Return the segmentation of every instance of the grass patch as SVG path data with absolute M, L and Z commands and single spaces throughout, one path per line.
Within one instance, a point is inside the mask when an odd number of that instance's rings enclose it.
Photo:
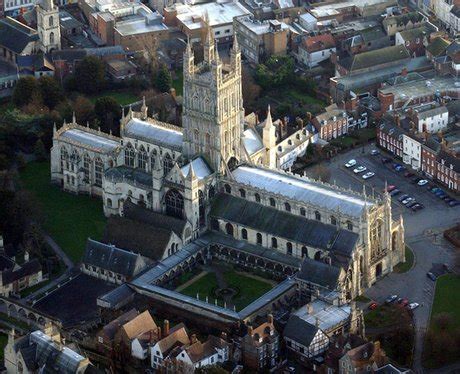
M 8 342 L 8 337 L 6 334 L 0 333 L 0 361 L 3 361 L 4 359 L 4 350 Z
M 218 286 L 216 277 L 214 273 L 210 272 L 203 276 L 198 279 L 187 287 L 180 291 L 183 294 L 196 298 L 196 295 L 199 294 L 200 299 L 204 299 L 207 295 L 211 299 L 216 298 L 212 295 L 214 295 L 214 291 Z
M 183 93 L 183 73 L 182 69 L 179 69 L 174 72 L 172 82 L 172 86 L 175 90 L 177 95 L 182 95 Z
M 49 162 L 34 162 L 28 164 L 20 174 L 20 179 L 24 188 L 32 193 L 41 205 L 45 217 L 44 228 L 53 238 L 57 243 L 73 261 L 78 262 L 83 254 L 87 238 L 90 237 L 96 240 L 101 240 L 106 221 L 106 219 L 103 214 L 102 203 L 99 198 L 93 198 L 81 195 L 76 196 L 62 191 L 59 187 L 50 184 L 50 167 Z
M 119 105 L 125 106 L 137 101 L 139 101 L 139 97 L 129 92 L 121 91 L 106 91 L 99 94 L 89 97 L 89 99 L 94 105 L 98 98 L 107 96 L 115 99 Z
M 414 263 L 414 254 L 412 250 L 407 246 L 405 248 L 405 257 L 406 261 L 404 263 L 400 263 L 395 266 L 393 270 L 397 273 L 404 273 L 410 270 L 412 267 Z
M 242 309 L 261 296 L 267 292 L 272 288 L 272 284 L 266 281 L 243 275 L 243 274 L 232 271 L 226 271 L 224 274 L 224 278 L 228 286 L 238 290 L 238 293 L 232 300 L 237 310 L 238 311 Z
M 365 323 L 366 328 L 378 328 L 395 325 L 401 321 L 401 308 L 399 308 L 394 305 L 388 305 L 384 304 L 369 312 L 364 315 Z
M 326 106 L 324 102 L 318 99 L 300 91 L 296 89 L 291 89 L 287 91 L 286 96 L 290 97 L 303 104 L 307 104 L 312 105 L 310 104 L 315 104 L 319 105 L 323 107 Z
M 436 316 L 437 315 L 443 313 L 449 313 L 452 317 L 452 327 L 456 328 L 460 328 L 460 297 L 458 297 L 458 292 L 460 289 L 460 276 L 453 274 L 446 274 L 437 279 L 434 299 L 431 316 L 431 323 Z M 437 327 L 432 324 L 431 328 L 435 328 Z

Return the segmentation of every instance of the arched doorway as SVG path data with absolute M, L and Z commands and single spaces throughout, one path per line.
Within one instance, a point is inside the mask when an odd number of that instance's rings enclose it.
M 228 160 L 227 165 L 231 172 L 233 170 L 237 167 L 238 163 L 238 160 L 234 157 L 232 157 Z
M 377 264 L 376 269 L 376 276 L 377 278 L 381 276 L 382 274 L 382 263 L 378 263 L 380 264 Z
M 183 197 L 177 190 L 173 189 L 170 189 L 166 194 L 165 198 L 166 210 L 166 214 L 172 216 L 183 219 L 184 215 L 183 213 L 184 209 L 184 201 Z

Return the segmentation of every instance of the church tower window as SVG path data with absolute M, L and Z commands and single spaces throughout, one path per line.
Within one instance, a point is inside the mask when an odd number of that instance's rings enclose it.
M 54 20 L 53 16 L 50 16 L 49 19 L 49 26 L 52 27 L 54 26 Z
M 135 153 L 133 146 L 129 143 L 128 143 L 125 149 L 125 165 L 129 167 L 134 167 Z
M 166 154 L 163 161 L 164 174 L 167 175 L 172 168 L 173 166 L 173 161 L 169 153 L 166 153 Z
M 54 32 L 51 32 L 49 36 L 50 44 L 54 44 L 55 43 L 55 39 Z
M 138 167 L 143 170 L 145 171 L 146 170 L 147 160 L 147 153 L 145 150 L 143 146 L 141 146 L 139 150 L 138 157 Z
M 241 233 L 242 235 L 242 239 L 246 240 L 248 239 L 247 230 L 243 228 Z
M 166 211 L 167 214 L 178 218 L 183 218 L 184 202 L 183 196 L 176 190 L 172 189 L 167 192 L 165 197 Z

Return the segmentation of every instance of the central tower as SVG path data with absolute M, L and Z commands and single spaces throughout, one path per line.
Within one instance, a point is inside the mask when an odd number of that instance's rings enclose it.
M 208 25 L 204 47 L 204 55 L 203 62 L 195 65 L 193 52 L 189 41 L 184 55 L 183 72 L 184 79 L 183 124 L 184 137 L 183 154 L 188 159 L 198 155 L 203 155 L 210 162 L 210 166 L 217 172 L 223 173 L 225 169 L 225 163 L 237 163 L 241 158 L 241 134 L 243 130 L 244 112 L 241 85 L 241 56 L 236 37 L 230 53 L 230 64 L 223 64 L 219 56 L 212 29 Z

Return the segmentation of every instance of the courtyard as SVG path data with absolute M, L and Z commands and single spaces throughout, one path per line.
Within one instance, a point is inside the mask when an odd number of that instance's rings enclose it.
M 78 262 L 83 254 L 87 237 L 97 240 L 101 240 L 106 221 L 106 219 L 103 214 L 101 199 L 80 195 L 74 195 L 63 191 L 57 186 L 51 184 L 50 180 L 50 166 L 48 162 L 33 162 L 26 165 L 25 169 L 20 172 L 20 180 L 23 188 L 31 193 L 37 201 L 38 205 L 42 210 L 46 221 L 41 224 L 44 229 L 56 242 L 69 257 L 74 262 Z
M 213 264 L 203 267 L 200 273 L 176 288 L 177 292 L 196 298 L 197 296 L 202 300 L 208 299 L 208 303 L 216 303 L 221 306 L 225 305 L 229 308 L 235 308 L 236 311 L 240 311 L 252 302 L 273 288 L 276 282 L 262 277 L 245 272 L 235 270 L 232 265 L 225 263 L 215 261 Z

